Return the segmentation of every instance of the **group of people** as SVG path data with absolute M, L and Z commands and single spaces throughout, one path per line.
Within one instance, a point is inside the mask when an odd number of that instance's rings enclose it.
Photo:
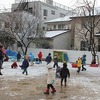
M 57 69 L 58 67 L 58 59 L 56 54 L 54 57 L 54 64 L 52 67 L 51 62 L 52 60 L 51 53 L 49 53 L 45 60 L 47 63 L 48 74 L 47 77 L 47 88 L 45 92 L 44 93 L 44 94 L 48 94 L 51 92 L 49 92 L 51 87 L 52 90 L 51 93 L 55 93 L 56 91 L 56 90 L 53 84 L 54 84 L 55 79 L 56 75 L 55 68 L 55 65 Z M 60 72 L 61 82 L 61 86 L 63 86 L 63 80 L 64 82 L 65 87 L 67 83 L 67 77 L 70 77 L 70 73 L 68 67 L 67 69 L 67 64 L 68 63 L 64 62 Z M 20 64 L 21 69 L 23 69 L 23 70 L 22 74 L 26 73 L 24 74 L 28 75 L 27 69 L 29 66 L 29 62 L 26 56 L 24 56 L 24 60 L 23 61 L 21 66 Z M 2 50 L 2 47 L 0 47 L 0 75 L 2 75 L 1 70 L 2 67 L 4 54 Z M 41 51 L 38 55 L 39 59 L 39 60 L 42 64 L 42 53 Z M 18 52 L 17 57 L 17 61 L 20 61 L 21 56 L 20 53 L 21 52 Z M 17 66 L 15 63 L 14 64 Z
M 55 72 L 55 67 L 56 65 L 56 69 L 57 69 L 59 68 L 58 63 L 58 59 L 57 55 L 55 55 L 53 60 L 54 62 L 53 67 L 51 64 L 52 59 L 51 54 L 50 52 L 46 58 L 47 66 L 48 70 L 47 81 L 47 87 L 44 93 L 45 94 L 49 94 L 50 93 L 50 89 L 51 89 L 51 93 L 55 93 L 56 91 L 56 90 L 53 84 L 54 84 L 56 76 L 56 74 L 57 70 L 56 70 Z M 62 83 L 60 83 L 62 87 L 64 83 L 64 86 L 68 85 L 67 84 L 67 78 L 70 78 L 70 72 L 68 68 L 67 69 L 67 64 L 68 63 L 64 62 L 62 67 L 60 69 L 60 75 L 61 81 L 60 82 Z
M 84 67 L 86 64 L 86 55 L 84 54 L 81 59 L 80 56 L 77 61 L 76 61 L 78 69 L 77 71 L 79 74 L 80 70 L 82 71 L 87 71 L 86 70 L 86 68 Z M 82 66 L 82 70 L 81 69 Z
M 56 91 L 55 87 L 54 86 L 55 79 L 56 75 L 55 68 L 53 68 L 53 67 L 50 62 L 47 66 L 48 70 L 47 81 L 47 87 L 44 93 L 45 94 L 49 94 L 50 93 L 50 89 L 51 89 L 51 93 L 55 93 Z M 62 67 L 61 68 L 60 75 L 61 81 L 60 82 L 62 83 L 60 83 L 62 87 L 64 83 L 64 86 L 68 85 L 67 84 L 67 78 L 70 78 L 70 72 L 68 68 L 67 69 L 67 64 L 68 63 L 64 62 Z

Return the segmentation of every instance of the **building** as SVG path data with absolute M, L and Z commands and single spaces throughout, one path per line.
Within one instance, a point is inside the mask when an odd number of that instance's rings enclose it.
M 60 17 L 62 18 L 55 19 L 48 21 L 45 22 L 45 23 L 47 26 L 47 30 L 45 36 L 47 38 L 49 38 L 49 43 L 50 43 L 52 48 L 55 49 L 65 49 L 69 50 L 72 49 L 73 45 L 73 34 L 70 33 L 72 33 L 71 30 L 71 21 L 72 21 L 69 16 L 64 16 L 66 17 Z
M 63 17 L 67 14 L 72 14 L 73 13 L 72 8 L 65 6 L 55 2 L 52 0 L 15 0 L 15 2 L 16 3 L 12 4 L 12 11 L 23 11 L 23 10 L 27 11 L 31 13 L 35 16 L 40 18 L 41 22 L 47 21 L 50 20 L 61 17 Z
M 89 17 L 91 16 L 81 16 L 77 17 L 79 16 L 73 17 L 71 17 L 72 21 L 73 22 L 71 22 L 73 26 L 72 25 L 73 29 L 73 33 L 72 33 L 74 36 L 74 49 L 79 50 L 90 50 L 91 43 L 90 45 L 90 43 L 92 38 L 91 37 L 91 29 L 93 29 L 94 33 L 92 37 L 94 37 L 94 40 L 93 40 L 95 44 L 96 50 L 96 51 L 100 51 L 100 40 L 98 36 L 97 37 L 96 33 L 100 32 L 100 22 L 99 21 L 100 15 L 95 15 L 93 16 Z M 94 22 L 92 25 L 91 21 L 91 17 L 92 19 L 93 20 L 94 18 Z M 92 28 L 93 27 L 95 28 Z
M 69 33 L 67 34 L 71 34 L 70 35 L 66 35 L 66 39 L 60 35 L 58 39 L 60 41 L 60 40 L 64 42 L 65 41 L 67 42 L 67 46 L 63 45 L 64 46 L 63 48 L 58 46 L 62 46 L 61 42 L 59 42 L 59 44 L 56 43 L 56 47 L 54 46 L 53 45 L 54 49 L 67 49 L 82 50 L 90 50 L 89 44 L 91 39 L 90 38 L 91 34 L 90 36 L 89 31 L 87 28 L 87 27 L 89 28 L 91 24 L 89 22 L 90 16 L 65 16 L 66 17 L 59 18 L 52 20 L 46 22 L 47 26 L 47 31 L 46 35 L 49 31 L 49 36 L 52 35 L 52 30 L 54 35 L 55 33 L 56 35 L 56 31 L 66 31 L 65 33 L 67 33 L 67 31 L 65 30 L 69 30 Z M 96 47 L 95 49 L 98 51 L 100 51 L 100 40 L 98 35 L 100 34 L 95 34 L 96 33 L 100 32 L 99 30 L 100 30 L 99 26 L 100 26 L 99 20 L 100 16 L 100 15 L 95 15 L 94 18 L 95 18 L 95 22 L 97 26 L 94 27 L 94 42 Z M 87 32 L 87 36 L 86 34 Z M 84 26 L 85 25 L 87 26 Z M 58 47 L 60 48 L 57 48 Z

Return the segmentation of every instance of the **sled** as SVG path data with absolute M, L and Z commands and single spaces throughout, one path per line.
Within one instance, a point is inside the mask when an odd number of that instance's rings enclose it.
M 98 67 L 98 64 L 90 64 L 90 67 Z
M 72 67 L 75 68 L 77 68 L 77 64 L 76 63 L 72 63 Z

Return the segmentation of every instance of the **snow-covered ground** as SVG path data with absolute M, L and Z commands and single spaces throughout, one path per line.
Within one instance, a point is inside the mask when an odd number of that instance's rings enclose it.
M 94 93 L 94 95 L 99 95 L 100 91 L 100 66 L 98 67 L 90 67 L 89 65 L 85 66 L 87 70 L 85 71 L 81 71 L 78 75 L 77 70 L 77 68 L 72 68 L 71 64 L 69 63 L 68 62 L 68 67 L 70 71 L 71 76 L 69 80 L 68 78 L 68 86 L 71 87 L 73 86 L 77 88 L 78 85 L 80 89 L 82 87 L 80 86 L 85 87 L 86 87 L 87 90 L 85 90 L 85 89 L 84 87 L 83 92 L 88 92 L 86 91 L 88 90 L 92 92 L 89 93 Z M 47 69 L 46 62 L 42 62 L 42 64 L 34 64 L 33 66 L 29 66 L 28 71 L 28 75 L 22 74 L 22 71 L 20 67 L 16 68 L 18 69 L 13 69 L 12 70 L 11 65 L 13 62 L 9 61 L 10 62 L 4 62 L 3 65 L 2 74 L 4 74 L 0 76 L 0 80 L 1 79 L 8 81 L 6 80 L 11 80 L 15 81 L 13 80 L 19 81 L 23 79 L 33 78 L 37 76 L 41 76 L 47 73 Z M 79 95 L 75 95 L 77 96 L 70 97 L 70 100 L 76 100 Z M 78 100 L 92 100 L 91 98 L 90 98 L 83 97 Z M 17 62 L 18 65 L 21 65 L 22 62 Z M 99 97 L 95 99 L 92 99 L 94 100 L 100 100 Z M 59 66 L 62 66 L 62 63 L 59 63 Z M 52 64 L 53 66 L 53 61 Z M 52 100 L 54 100 L 53 98 Z M 56 98 L 55 100 L 57 100 Z
M 16 77 L 20 79 L 22 78 L 23 80 L 23 78 L 32 77 L 39 76 L 43 74 L 47 73 L 47 67 L 46 62 L 42 62 L 41 64 L 34 64 L 33 66 L 29 66 L 27 70 L 28 70 L 28 75 L 27 76 L 22 74 L 22 71 L 20 67 L 16 68 L 17 69 L 13 69 L 12 70 L 11 65 L 13 62 L 9 61 L 10 62 L 4 62 L 3 65 L 2 74 L 4 75 L 0 76 L 0 77 L 5 78 L 6 78 L 6 79 L 11 77 L 12 80 L 15 80 Z M 98 67 L 91 67 L 88 65 L 84 67 L 88 68 L 87 69 L 86 73 L 84 70 L 83 72 L 81 71 L 80 73 L 84 73 L 88 74 L 92 76 L 98 76 L 99 78 L 100 74 L 100 66 Z M 68 67 L 70 71 L 74 71 L 75 70 L 76 72 L 77 68 L 72 68 L 71 63 L 67 63 Z M 22 64 L 22 62 L 17 62 L 18 66 Z M 61 66 L 61 68 L 63 64 L 59 62 L 59 66 Z M 53 62 L 51 63 L 52 65 L 53 67 Z

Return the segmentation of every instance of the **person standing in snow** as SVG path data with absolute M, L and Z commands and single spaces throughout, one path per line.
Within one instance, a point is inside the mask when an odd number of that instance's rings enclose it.
M 19 62 L 21 58 L 21 55 L 19 51 L 17 54 L 17 61 Z
M 42 63 L 42 52 L 40 51 L 38 55 L 39 62 Z
M 2 50 L 3 46 L 1 44 L 0 47 L 0 75 L 3 75 L 1 72 L 3 62 L 4 54 Z
M 23 70 L 22 74 L 23 73 L 24 74 L 25 72 L 27 76 L 28 75 L 27 68 L 29 67 L 29 63 L 26 56 L 24 56 L 24 61 L 23 61 L 21 66 L 20 66 Z
M 51 53 L 50 52 L 46 58 L 47 66 L 52 60 Z
M 31 52 L 29 56 L 30 65 L 33 66 L 34 62 L 33 64 L 34 58 L 34 56 Z
M 86 56 L 85 53 L 82 57 L 82 70 L 80 71 L 84 71 L 85 70 L 86 72 L 86 68 L 84 67 L 86 64 Z
M 61 82 L 61 86 L 63 86 L 63 79 L 66 87 L 67 80 L 67 77 L 70 78 L 70 73 L 68 67 L 67 69 L 67 65 L 64 61 L 63 65 L 63 69 L 62 67 L 60 72 Z
M 54 59 L 54 63 L 53 68 L 55 68 L 55 65 L 58 69 L 58 58 L 55 54 Z
M 77 61 L 77 65 L 78 69 L 77 71 L 79 74 L 82 64 L 82 62 L 80 56 Z
M 56 91 L 55 87 L 53 86 L 55 79 L 55 72 L 50 63 L 49 63 L 47 67 L 48 69 L 47 82 L 47 88 L 45 92 L 43 93 L 45 94 L 49 94 L 50 87 L 52 89 L 51 93 L 55 93 Z

